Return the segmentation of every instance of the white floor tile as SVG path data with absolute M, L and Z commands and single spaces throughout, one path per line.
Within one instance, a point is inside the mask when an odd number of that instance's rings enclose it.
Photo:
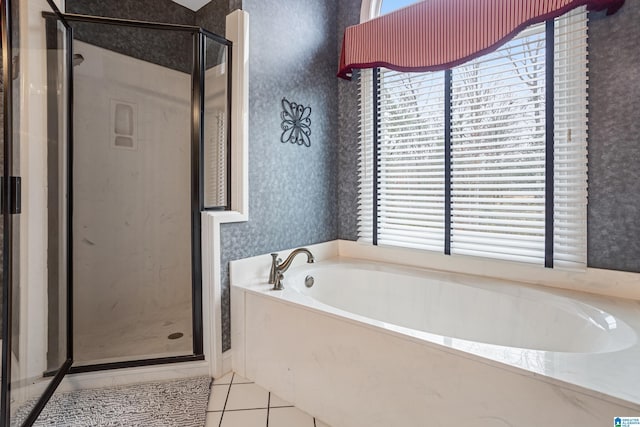
M 233 383 L 231 386 L 225 409 L 226 410 L 243 409 L 268 408 L 268 392 L 264 389 L 255 384 L 237 384 Z
M 213 383 L 217 385 L 227 384 L 231 384 L 233 376 L 233 372 L 231 372 L 219 378 L 215 379 L 214 379 Z
M 235 374 L 233 378 L 233 383 L 235 384 L 239 384 L 252 383 L 254 382 L 250 380 Z
M 284 407 L 293 406 L 292 404 L 284 400 L 272 393 L 270 395 L 270 400 L 269 405 L 271 408 L 276 407 Z
M 223 411 L 224 407 L 230 385 L 215 385 L 215 383 L 211 388 L 211 392 L 207 409 L 207 411 Z
M 220 421 L 222 417 L 222 412 L 207 412 L 206 416 L 205 427 L 219 427 Z
M 229 373 L 215 380 L 211 388 L 211 394 L 207 410 L 206 427 L 252 427 L 256 426 L 267 427 L 267 415 L 269 418 L 269 427 L 314 427 L 314 421 L 313 417 L 301 411 L 288 402 L 274 394 L 269 395 L 268 391 L 245 378 Z M 315 419 L 315 427 L 329 427 L 329 425 Z M 267 413 L 268 406 L 272 409 Z
M 269 427 L 314 427 L 313 417 L 305 413 L 294 407 L 290 407 L 286 408 L 274 408 L 269 410 Z
M 221 427 L 266 427 L 267 423 L 267 409 L 261 409 L 259 410 L 229 411 L 225 411 L 222 420 Z

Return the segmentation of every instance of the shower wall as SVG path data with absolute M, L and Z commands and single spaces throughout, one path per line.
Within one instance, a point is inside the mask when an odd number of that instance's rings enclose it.
M 186 73 L 190 73 L 192 66 L 192 38 L 190 34 L 184 34 L 179 38 L 175 32 L 157 32 L 153 38 L 148 37 L 144 29 L 118 26 L 107 26 L 73 22 L 74 38 L 107 49 Z M 169 0 L 122 0 L 117 2 L 97 0 L 66 0 L 66 12 L 88 15 L 167 23 L 189 25 L 195 25 L 195 15 L 192 11 Z
M 226 16 L 233 11 L 237 9 L 241 9 L 240 1 L 212 0 L 195 13 L 195 25 L 199 26 L 220 35 L 225 35 Z
M 75 324 L 77 335 L 94 334 L 117 323 L 135 322 L 158 315 L 170 307 L 183 306 L 189 317 L 191 312 L 190 167 L 190 76 L 183 73 L 80 42 L 75 42 L 75 52 L 83 54 L 84 62 L 75 68 L 74 241 Z M 121 130 L 131 125 L 132 132 Z
M 191 25 L 195 24 L 194 12 L 193 11 L 170 0 L 121 0 L 115 1 L 93 0 L 65 0 L 65 11 L 68 13 L 74 13 L 87 15 L 100 16 L 155 22 Z
M 226 16 L 234 10 L 241 9 L 243 3 L 239 0 L 212 0 L 196 12 L 182 6 L 170 0 L 121 0 L 114 2 L 99 0 L 66 0 L 66 12 L 72 13 L 137 20 L 198 26 L 220 35 L 225 35 L 225 28 Z M 192 54 L 191 39 L 183 40 L 177 49 L 175 36 L 160 36 L 153 40 L 143 37 L 128 37 L 124 39 L 113 37 L 113 33 L 108 33 L 91 26 L 75 26 L 77 39 L 121 53 L 170 67 L 186 72 L 190 71 L 190 63 L 183 60 Z M 132 30 L 113 28 L 115 32 L 124 32 Z M 126 39 L 126 43 L 121 42 Z

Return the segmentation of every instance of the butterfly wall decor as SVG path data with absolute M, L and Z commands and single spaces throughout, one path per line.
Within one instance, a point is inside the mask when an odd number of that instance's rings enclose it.
M 310 139 L 311 131 L 311 121 L 310 117 L 311 111 L 311 107 L 305 107 L 294 102 L 289 102 L 286 98 L 282 98 L 281 104 L 283 110 L 281 114 L 282 123 L 281 126 L 283 132 L 280 139 L 282 143 L 291 142 L 289 143 L 310 147 L 311 143 Z

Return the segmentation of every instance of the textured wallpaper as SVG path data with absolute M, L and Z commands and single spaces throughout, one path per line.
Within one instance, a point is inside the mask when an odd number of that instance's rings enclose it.
M 191 73 L 193 61 L 192 35 L 186 32 L 155 30 L 101 24 L 72 22 L 74 30 L 74 38 L 107 49 L 186 73 Z M 122 0 L 117 2 L 97 0 L 66 0 L 66 12 L 72 13 L 165 23 L 195 25 L 196 17 L 194 12 L 169 0 Z
M 339 138 L 340 144 L 339 148 L 338 195 L 338 209 L 337 213 L 338 229 L 338 238 L 346 240 L 357 240 L 358 185 L 359 129 L 359 87 L 356 73 L 354 73 L 353 81 L 338 80 Z M 339 56 L 344 30 L 348 26 L 359 23 L 361 1 L 351 0 L 339 2 L 338 33 L 339 42 L 336 57 Z
M 144 21 L 169 23 L 191 25 L 195 25 L 195 13 L 191 10 L 176 3 L 170 0 L 121 0 L 115 1 L 93 0 L 65 0 L 65 9 L 67 13 L 75 13 L 87 15 L 101 16 L 121 18 Z
M 195 15 L 195 25 L 199 26 L 207 30 L 223 36 L 225 36 L 226 16 L 233 9 L 229 9 L 230 3 L 225 0 L 213 0 L 197 11 Z
M 589 29 L 589 193 L 588 216 L 588 263 L 590 267 L 640 272 L 640 24 L 640 1 L 627 1 L 618 13 L 609 17 L 592 14 Z
M 243 7 L 250 15 L 249 141 L 250 219 L 247 223 L 224 225 L 221 233 L 223 280 L 223 349 L 229 349 L 230 343 L 228 261 L 258 254 L 336 239 L 338 235 L 337 212 L 338 199 L 340 122 L 339 117 L 337 66 L 338 58 L 337 53 L 340 30 L 338 20 L 339 12 L 337 0 L 292 0 L 285 2 L 274 0 L 243 0 Z M 281 142 L 281 100 L 284 96 L 290 101 L 311 107 L 311 146 L 307 147 Z M 348 1 L 354 4 L 360 1 Z

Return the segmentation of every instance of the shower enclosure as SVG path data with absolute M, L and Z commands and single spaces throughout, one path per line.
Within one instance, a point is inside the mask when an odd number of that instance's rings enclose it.
M 2 372 L 2 425 L 32 425 L 66 373 L 70 373 L 203 359 L 202 289 L 200 215 L 204 209 L 229 210 L 231 41 L 198 27 L 133 21 L 59 13 L 51 0 L 2 0 L 2 86 L 3 90 L 2 209 Z

